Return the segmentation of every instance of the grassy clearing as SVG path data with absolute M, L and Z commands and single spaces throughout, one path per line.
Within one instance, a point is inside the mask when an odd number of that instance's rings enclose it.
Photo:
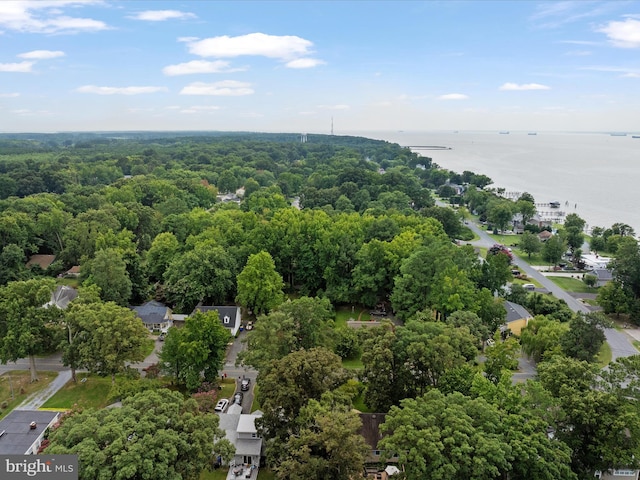
M 256 385 L 254 385 L 253 394 L 253 402 L 251 408 L 251 412 L 253 412 L 257 410 L 261 410 L 261 406 L 258 400 L 259 387 L 256 383 Z
M 342 361 L 342 365 L 345 369 L 352 370 L 359 370 L 364 368 L 364 367 L 360 357 L 355 359 L 343 359 Z
M 11 371 L 0 375 L 0 404 L 6 403 L 6 408 L 0 409 L 0 419 L 21 403 L 32 394 L 44 388 L 58 375 L 57 372 L 52 372 L 46 371 L 42 372 L 38 372 L 39 380 L 38 382 L 31 383 L 30 371 Z
M 77 374 L 78 383 L 69 382 L 43 405 L 44 408 L 48 408 L 71 409 L 76 405 L 83 408 L 94 408 L 98 409 L 106 407 L 109 403 L 108 399 L 111 388 L 111 377 L 101 377 L 85 373 Z M 87 380 L 82 382 L 85 377 Z
M 353 408 L 363 413 L 372 413 L 372 411 L 369 407 L 368 408 L 364 402 L 364 392 L 359 395 L 353 400 Z
M 568 292 L 585 293 L 597 293 L 599 289 L 587 286 L 583 281 L 575 278 L 567 277 L 553 276 L 549 276 L 548 279 L 552 281 L 561 288 Z
M 207 470 L 201 472 L 200 476 L 200 480 L 226 480 L 228 471 L 229 471 L 228 467 L 223 467 L 223 468 L 212 470 L 211 471 Z
M 221 399 L 226 398 L 228 399 L 232 397 L 235 392 L 236 388 L 236 382 L 235 378 L 227 378 L 222 380 L 220 384 L 223 388 L 218 392 L 218 396 L 217 398 Z
M 605 341 L 601 347 L 596 358 L 597 363 L 602 369 L 606 366 L 611 362 L 612 358 L 612 352 L 609 343 Z
M 151 354 L 154 350 L 155 346 L 155 340 L 154 338 L 150 338 L 146 340 L 145 339 L 144 348 L 144 354 L 145 358 Z

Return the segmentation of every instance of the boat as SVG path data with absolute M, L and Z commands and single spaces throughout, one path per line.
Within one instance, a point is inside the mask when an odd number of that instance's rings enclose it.
M 549 204 L 550 207 L 553 208 L 559 208 L 560 206 L 560 202 L 558 201 L 551 201 Z
M 627 136 L 627 133 L 618 132 L 614 132 L 609 134 L 612 136 Z
M 632 135 L 632 138 L 636 138 L 636 139 L 640 138 L 640 135 Z
M 527 134 L 529 135 L 537 135 L 537 132 L 531 132 L 529 133 Z
M 499 134 L 508 134 L 511 132 L 507 131 L 500 131 Z

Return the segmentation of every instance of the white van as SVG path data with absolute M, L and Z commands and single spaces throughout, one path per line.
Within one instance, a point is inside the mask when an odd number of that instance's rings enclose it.
M 536 288 L 535 284 L 527 283 L 522 285 L 523 289 L 529 291 L 534 291 Z

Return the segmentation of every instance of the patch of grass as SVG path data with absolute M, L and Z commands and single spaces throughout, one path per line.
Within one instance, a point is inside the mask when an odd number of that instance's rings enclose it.
M 44 408 L 48 408 L 71 409 L 76 405 L 83 408 L 104 408 L 109 404 L 108 399 L 111 388 L 111 377 L 101 377 L 80 372 L 77 376 L 77 383 L 70 381 L 43 405 Z M 83 382 L 84 378 L 88 379 Z
M 226 480 L 227 476 L 229 470 L 228 467 L 223 467 L 218 469 L 212 470 L 206 470 L 201 473 L 199 479 L 202 480 Z
M 258 480 L 276 480 L 276 478 L 275 474 L 268 469 L 260 469 L 258 473 Z
M 251 408 L 251 412 L 253 412 L 261 409 L 261 406 L 258 400 L 259 387 L 257 384 L 254 386 L 253 393 L 253 402 Z
M 222 399 L 224 398 L 228 399 L 232 397 L 235 392 L 236 388 L 236 382 L 235 378 L 227 378 L 221 381 L 220 386 L 222 386 L 222 389 L 218 391 L 218 399 Z
M 600 368 L 604 368 L 606 366 L 611 362 L 612 358 L 612 352 L 609 344 L 606 340 L 602 345 L 596 357 L 596 361 Z
M 597 288 L 590 287 L 586 285 L 583 281 L 575 278 L 568 277 L 552 276 L 547 277 L 547 278 L 566 291 L 580 293 L 597 293 Z
M 145 358 L 151 354 L 154 350 L 155 346 L 155 340 L 151 338 L 145 340 L 144 347 L 144 354 Z
M 32 394 L 45 388 L 53 379 L 57 377 L 57 372 L 50 372 L 48 371 L 38 372 L 39 381 L 31 384 L 31 376 L 29 371 L 23 371 L 10 371 L 0 375 L 0 404 L 7 401 L 7 407 L 0 411 L 0 419 L 16 407 Z
M 363 413 L 370 413 L 374 412 L 364 403 L 364 392 L 360 394 L 353 400 L 353 408 Z
M 359 370 L 364 368 L 363 364 L 360 357 L 353 359 L 343 359 L 342 361 L 342 365 L 345 369 L 354 370 Z

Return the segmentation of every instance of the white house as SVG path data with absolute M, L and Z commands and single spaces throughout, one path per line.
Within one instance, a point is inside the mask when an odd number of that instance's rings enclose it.
M 262 416 L 262 412 L 256 411 L 251 414 L 229 413 L 219 413 L 219 428 L 225 431 L 225 437 L 235 446 L 235 455 L 230 465 L 230 475 L 236 475 L 233 473 L 236 469 L 240 474 L 241 478 L 257 478 L 258 469 L 262 452 L 263 440 L 258 434 L 254 421 Z
M 194 311 L 206 312 L 216 310 L 218 314 L 221 324 L 228 329 L 234 338 L 237 334 L 241 325 L 241 311 L 240 307 L 234 306 L 213 306 L 197 305 Z
M 611 257 L 605 257 L 592 253 L 584 254 L 580 257 L 585 264 L 588 269 L 607 269 L 608 265 L 611 260 Z
M 42 443 L 46 430 L 56 423 L 60 416 L 60 412 L 50 411 L 26 410 L 14 410 L 0 421 L 0 455 L 36 455 Z

